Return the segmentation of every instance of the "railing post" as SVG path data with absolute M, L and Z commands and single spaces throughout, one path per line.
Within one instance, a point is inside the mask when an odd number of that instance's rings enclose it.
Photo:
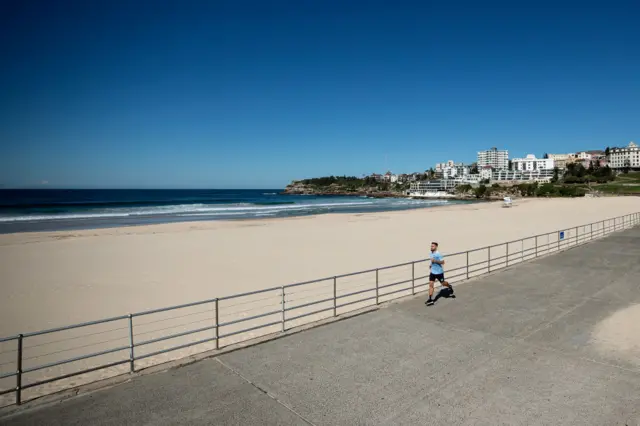
M 220 337 L 219 328 L 219 300 L 220 299 L 216 298 L 214 304 L 215 302 L 215 350 L 219 350 L 220 347 L 219 342 Z
M 509 265 L 509 244 L 507 241 L 506 246 L 506 267 L 510 266 Z
M 575 245 L 578 245 L 578 227 L 575 227 Z
M 380 270 L 376 269 L 376 305 L 380 304 L 379 303 L 379 271 Z
M 488 273 L 492 272 L 491 271 L 491 246 L 489 246 L 488 249 Z
M 466 251 L 466 278 L 468 281 L 469 277 L 469 251 Z
M 286 312 L 285 307 L 285 288 L 283 285 L 281 288 L 281 306 L 282 318 L 281 317 L 282 324 L 281 331 L 285 333 L 285 324 L 286 320 L 285 316 Z
M 590 235 L 590 240 L 593 240 L 593 223 L 591 223 L 590 226 L 590 231 L 591 237 Z
M 22 371 L 23 349 L 23 334 L 20 334 L 18 338 L 17 359 L 16 385 L 16 396 L 15 394 L 16 405 L 21 405 L 22 378 Z
M 337 277 L 334 276 L 333 281 L 333 316 L 336 317 L 337 315 Z
M 550 254 L 550 240 L 549 238 L 550 234 L 546 234 L 546 246 L 547 248 L 546 253 L 547 255 Z
M 538 237 L 536 234 L 535 239 L 535 256 L 537 259 L 538 255 Z
M 415 262 L 412 262 L 412 295 L 415 295 Z
M 521 239 L 521 262 L 525 261 L 524 260 L 524 239 Z
M 130 361 L 129 359 L 130 365 L 130 373 L 133 373 L 135 371 L 135 367 L 134 362 L 135 364 L 134 344 L 133 323 L 133 314 L 128 314 L 129 342 L 130 354 L 129 352 Z

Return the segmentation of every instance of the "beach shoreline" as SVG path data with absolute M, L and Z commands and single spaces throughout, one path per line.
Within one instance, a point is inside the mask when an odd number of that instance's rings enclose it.
M 432 207 L 442 203 L 457 204 L 474 202 L 474 200 L 453 200 L 364 197 L 337 195 L 280 196 L 274 192 L 265 193 L 261 190 L 230 191 L 226 190 L 186 191 L 161 190 L 153 191 L 127 191 L 105 190 L 95 191 L 60 190 L 56 191 L 16 191 L 6 194 L 0 205 L 0 234 L 35 232 L 70 231 L 186 222 L 219 221 L 232 221 L 252 219 L 286 218 L 300 216 L 314 216 L 322 214 L 380 212 Z
M 104 231 L 108 233 L 112 231 L 118 234 L 128 234 L 121 231 L 139 228 L 145 233 L 149 231 L 159 233 L 165 231 L 180 232 L 185 231 L 183 225 L 191 225 L 190 229 L 194 230 L 193 225 L 197 224 L 205 226 L 196 229 L 214 229 L 216 225 L 233 226 L 233 224 L 256 224 L 285 221 L 292 221 L 300 219 L 311 219 L 326 216 L 351 216 L 358 217 L 364 215 L 387 214 L 393 215 L 410 211 L 415 211 L 435 209 L 446 209 L 451 207 L 468 206 L 479 204 L 501 204 L 500 200 L 471 200 L 455 199 L 458 203 L 436 205 L 428 205 L 401 210 L 384 210 L 369 212 L 354 212 L 340 211 L 280 217 L 276 216 L 270 217 L 247 217 L 231 219 L 193 218 L 182 218 L 171 221 L 162 220 L 156 223 L 109 224 L 94 226 L 96 225 L 79 226 L 78 228 L 43 230 L 31 229 L 12 232 L 0 232 L 0 247 L 2 243 L 2 237 L 9 236 L 31 235 L 39 237 L 62 235 L 73 232 L 75 236 L 81 236 L 85 234 L 93 236 L 97 235 L 95 231 Z M 450 201 L 450 199 L 432 199 L 436 201 Z M 459 203 L 461 201 L 469 201 L 466 203 Z
M 26 330 L 40 329 L 100 317 L 194 301 L 388 265 L 426 257 L 428 242 L 438 240 L 444 253 L 461 251 L 640 211 L 640 199 L 632 197 L 585 199 L 520 199 L 509 209 L 504 209 L 499 202 L 465 204 L 376 213 L 340 213 L 278 218 L 184 222 L 71 231 L 33 232 L 0 235 L 1 280 L 5 285 L 6 296 L 3 300 L 0 335 Z M 65 302 L 76 299 L 84 301 L 75 309 L 62 309 Z M 174 282 L 189 292 L 176 292 Z M 97 304 L 96 300 L 103 301 L 97 309 L 86 309 Z M 43 299 L 48 301 L 48 309 L 43 309 Z

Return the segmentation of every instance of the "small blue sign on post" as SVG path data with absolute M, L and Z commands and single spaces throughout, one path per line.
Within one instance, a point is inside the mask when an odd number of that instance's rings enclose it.
M 559 234 L 559 238 L 560 240 L 564 240 L 565 234 L 565 232 L 564 231 L 560 231 Z

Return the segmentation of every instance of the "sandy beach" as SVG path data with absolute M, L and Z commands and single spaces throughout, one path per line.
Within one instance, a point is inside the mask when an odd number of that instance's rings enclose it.
M 0 304 L 0 336 L 7 336 L 279 286 L 427 258 L 430 241 L 438 241 L 444 255 L 565 229 L 568 237 L 590 231 L 575 227 L 640 211 L 640 198 L 636 197 L 566 199 L 517 199 L 513 208 L 503 208 L 500 202 L 471 204 L 382 213 L 336 214 L 279 219 L 180 223 L 67 232 L 27 233 L 0 235 L 0 278 L 3 294 Z M 128 372 L 129 347 L 128 320 L 124 318 L 117 321 L 24 339 L 23 368 L 35 370 L 23 376 L 23 385 L 119 361 L 119 365 L 28 389 L 25 398 Z M 136 369 L 214 349 L 215 303 L 209 303 L 189 308 L 140 316 L 134 318 Z M 280 289 L 242 298 L 223 301 L 218 310 L 221 327 L 221 347 L 258 336 L 281 331 L 281 293 Z M 332 301 L 296 309 L 310 301 L 323 300 L 333 295 L 333 278 L 286 291 L 287 328 L 332 316 Z M 336 293 L 348 307 L 338 310 L 338 315 L 376 302 L 357 302 L 375 292 L 377 275 L 375 271 L 339 279 Z M 405 283 L 413 274 L 411 265 L 380 271 L 379 284 L 395 293 L 381 301 L 412 294 L 406 283 L 395 288 L 392 283 Z M 0 343 L 0 375 L 15 371 L 16 340 Z M 120 350 L 77 362 L 47 368 L 48 364 L 116 348 Z M 464 265 L 463 255 L 449 258 L 448 271 Z M 469 264 L 486 261 L 487 252 L 479 251 L 470 256 Z M 157 355 L 158 351 L 205 340 L 207 342 Z M 14 377 L 0 378 L 0 390 L 13 387 Z M 427 263 L 420 263 L 418 274 L 427 274 Z M 508 248 L 514 252 L 524 249 L 519 242 Z M 0 406 L 11 401 L 11 394 L 0 398 Z M 266 324 L 274 325 L 245 332 L 240 331 Z M 416 286 L 427 284 L 425 279 L 416 280 Z M 505 254 L 495 251 L 491 258 Z M 200 329 L 195 334 L 180 334 Z
M 0 308 L 0 336 L 30 331 L 265 288 L 424 258 L 431 240 L 439 241 L 442 253 L 460 251 L 640 211 L 640 197 L 621 197 L 617 198 L 548 199 L 517 200 L 513 209 L 502 209 L 500 203 L 487 203 L 374 214 L 339 214 L 283 219 L 219 222 L 183 223 L 81 231 L 0 235 L 0 278 L 3 295 Z

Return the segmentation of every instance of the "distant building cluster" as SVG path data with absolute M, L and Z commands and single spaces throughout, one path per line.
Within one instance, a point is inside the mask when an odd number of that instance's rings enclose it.
M 640 168 L 640 148 L 634 142 L 630 142 L 626 147 L 607 149 L 608 153 L 602 150 L 584 151 L 573 153 L 545 154 L 541 159 L 532 154 L 528 154 L 523 158 L 515 158 L 509 159 L 509 150 L 500 150 L 495 147 L 477 153 L 477 162 L 473 165 L 466 165 L 449 160 L 443 163 L 436 163 L 434 170 L 434 179 L 426 181 L 416 179 L 410 186 L 410 193 L 427 193 L 441 191 L 449 191 L 459 184 L 466 184 L 475 185 L 481 183 L 513 184 L 524 182 L 535 182 L 546 183 L 551 181 L 557 173 L 561 173 L 573 164 L 581 164 L 584 168 L 595 167 L 609 167 L 614 170 L 635 169 Z
M 595 167 L 609 167 L 614 170 L 635 169 L 640 169 L 640 148 L 635 142 L 631 142 L 625 147 L 608 148 L 606 152 L 602 150 L 581 151 L 574 153 L 549 153 L 538 159 L 534 154 L 529 154 L 522 158 L 515 158 L 509 159 L 509 150 L 500 150 L 494 147 L 484 151 L 477 152 L 477 162 L 473 164 L 456 163 L 452 160 L 440 163 L 436 163 L 434 167 L 424 173 L 394 174 L 389 171 L 384 174 L 373 174 L 364 177 L 383 183 L 399 184 L 410 183 L 410 192 L 419 192 L 448 191 L 461 184 L 476 185 L 480 183 L 494 183 L 505 184 L 527 182 L 538 182 L 543 183 L 550 182 L 554 177 L 556 170 L 561 173 L 573 164 L 581 164 L 584 168 Z

